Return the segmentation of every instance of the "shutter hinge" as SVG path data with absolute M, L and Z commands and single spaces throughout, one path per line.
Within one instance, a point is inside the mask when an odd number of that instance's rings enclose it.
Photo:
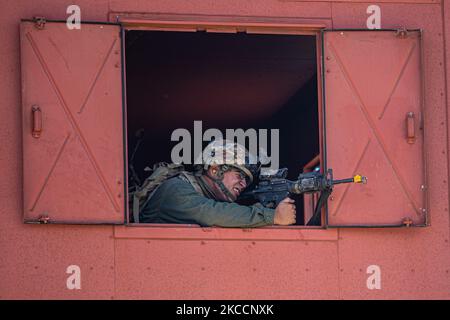
M 34 17 L 33 20 L 35 24 L 36 29 L 42 30 L 43 29 L 44 29 L 46 21 L 45 17 Z
M 406 28 L 404 27 L 400 27 L 402 28 L 397 29 L 396 33 L 396 37 L 403 39 L 407 38 L 408 34 L 408 32 Z
M 44 224 L 48 224 L 50 220 L 49 216 L 47 215 L 41 215 L 38 219 L 39 223 Z
M 410 227 L 413 223 L 412 219 L 408 217 L 404 219 L 403 218 L 402 224 L 407 227 Z

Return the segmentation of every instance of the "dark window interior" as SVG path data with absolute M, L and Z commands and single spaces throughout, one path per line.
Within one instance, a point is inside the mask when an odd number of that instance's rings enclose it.
M 170 162 L 171 148 L 179 142 L 171 142 L 172 131 L 178 128 L 188 129 L 193 136 L 194 120 L 202 120 L 203 132 L 209 128 L 219 128 L 225 134 L 225 129 L 276 128 L 280 130 L 280 167 L 288 167 L 290 179 L 295 179 L 309 161 L 319 154 L 316 45 L 316 36 L 245 34 L 247 33 L 227 34 L 200 32 L 126 31 L 126 73 L 128 152 L 129 160 L 141 182 L 149 174 L 143 169 L 161 161 Z M 297 197 L 297 224 L 303 225 L 303 197 Z M 143 136 L 139 148 L 134 152 L 139 137 Z

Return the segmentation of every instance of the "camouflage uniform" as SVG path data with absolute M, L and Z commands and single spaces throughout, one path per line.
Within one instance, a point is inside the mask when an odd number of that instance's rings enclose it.
M 158 187 L 147 202 L 140 214 L 140 222 L 147 223 L 169 223 L 198 224 L 202 226 L 241 227 L 258 227 L 273 224 L 275 210 L 263 207 L 260 203 L 252 206 L 244 206 L 234 203 L 217 201 L 209 191 L 207 187 L 199 177 L 194 177 L 191 173 L 184 172 L 178 176 L 168 179 Z

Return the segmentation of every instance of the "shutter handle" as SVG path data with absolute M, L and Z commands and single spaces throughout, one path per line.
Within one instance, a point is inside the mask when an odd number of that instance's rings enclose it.
M 406 117 L 407 127 L 407 143 L 412 144 L 416 143 L 415 142 L 416 137 L 415 136 L 415 116 L 413 112 L 408 112 Z
M 32 108 L 32 115 L 33 121 L 32 136 L 35 138 L 40 138 L 42 131 L 42 113 L 40 107 L 36 105 L 33 105 Z

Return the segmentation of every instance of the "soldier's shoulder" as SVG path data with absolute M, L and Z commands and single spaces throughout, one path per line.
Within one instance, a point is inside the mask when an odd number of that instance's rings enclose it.
M 172 190 L 177 189 L 175 190 L 179 191 L 179 189 L 187 189 L 185 188 L 191 189 L 192 187 L 188 181 L 182 177 L 180 176 L 176 176 L 166 180 L 161 186 L 162 189 L 168 190 Z

